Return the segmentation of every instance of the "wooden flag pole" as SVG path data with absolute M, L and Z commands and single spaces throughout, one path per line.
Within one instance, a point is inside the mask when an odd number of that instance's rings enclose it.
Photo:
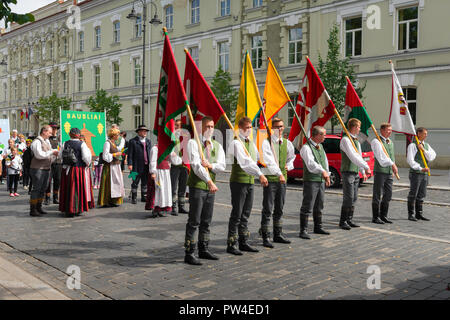
M 417 148 L 419 151 L 421 155 L 421 157 L 424 163 L 426 169 L 427 167 L 428 169 L 428 166 L 424 155 L 422 151 L 422 150 L 417 147 Z M 420 143 L 418 139 L 417 135 L 415 135 L 415 139 L 417 143 L 417 145 L 420 145 Z M 430 170 L 427 172 L 428 174 L 429 177 L 431 175 Z
M 335 114 L 337 117 L 346 134 L 349 138 L 349 139 L 357 153 L 359 153 L 359 151 L 356 146 L 347 129 L 343 122 L 343 121 L 338 112 L 336 108 L 334 110 Z
M 271 130 L 268 125 L 268 122 L 265 113 L 264 109 L 262 107 L 260 108 L 263 116 L 264 124 L 266 128 L 267 134 L 268 132 L 269 143 L 271 147 L 272 153 L 273 151 L 274 158 L 276 163 L 279 163 L 274 148 L 272 141 L 272 137 Z
M 380 137 L 378 134 L 378 133 L 374 125 L 372 123 L 371 127 L 373 131 L 376 136 L 376 137 L 379 141 L 381 143 L 382 149 L 386 155 L 387 156 L 390 158 L 388 153 L 387 152 L 387 151 L 384 146 Z M 400 181 L 400 178 L 398 174 L 398 171 L 395 175 L 398 181 L 399 179 Z

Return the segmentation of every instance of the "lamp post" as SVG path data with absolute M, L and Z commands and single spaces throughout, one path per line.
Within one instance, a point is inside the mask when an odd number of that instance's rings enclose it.
M 141 73 L 142 71 L 142 92 L 141 110 L 142 124 L 146 125 L 145 124 L 145 49 L 146 35 L 147 5 L 145 0 L 139 0 L 143 6 L 143 13 L 142 26 L 143 30 L 142 31 L 143 43 L 142 48 L 143 52 Z M 149 23 L 158 25 L 162 23 L 159 19 L 157 15 L 157 8 L 153 1 L 150 1 L 150 4 L 154 6 L 155 10 L 155 14 Z M 126 17 L 131 20 L 136 20 L 138 17 L 135 12 L 134 7 L 135 0 L 133 3 L 133 7 L 131 12 Z

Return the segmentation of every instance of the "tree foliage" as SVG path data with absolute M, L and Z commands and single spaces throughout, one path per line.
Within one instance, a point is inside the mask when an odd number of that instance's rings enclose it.
M 320 77 L 336 108 L 341 116 L 342 117 L 344 113 L 346 90 L 346 76 L 348 76 L 360 98 L 363 102 L 363 92 L 367 84 L 362 85 L 356 81 L 356 77 L 354 67 L 351 63 L 348 57 L 341 59 L 340 52 L 341 43 L 339 40 L 339 28 L 335 23 L 330 31 L 329 37 L 327 41 L 328 45 L 328 52 L 325 62 L 319 52 L 319 64 L 317 70 Z M 335 126 L 339 124 L 339 119 L 334 115 L 331 120 L 332 130 L 333 132 Z
M 64 97 L 61 98 L 57 97 L 56 93 L 54 93 L 48 97 L 43 97 L 39 98 L 38 102 L 38 106 L 36 108 L 36 113 L 38 117 L 40 124 L 47 124 L 52 121 L 59 123 L 60 119 L 60 109 L 65 110 L 69 110 L 72 100 Z
M 1 0 L 0 3 L 0 20 L 5 20 L 5 28 L 7 27 L 9 22 L 10 23 L 15 22 L 21 25 L 28 22 L 34 22 L 35 20 L 34 16 L 30 13 L 24 14 L 17 14 L 11 11 L 10 5 L 13 4 L 17 4 L 17 0 Z
M 212 81 L 211 89 L 218 100 L 221 106 L 232 123 L 234 122 L 235 115 L 238 96 L 238 92 L 231 84 L 231 76 L 229 72 L 223 70 L 219 64 L 219 68 L 216 73 Z
M 99 89 L 101 90 L 97 90 L 95 97 L 93 96 L 89 97 L 86 103 L 89 108 L 91 112 L 106 112 L 106 120 L 109 125 L 115 124 L 120 125 L 123 121 L 120 115 L 122 104 L 119 103 L 119 98 L 117 95 L 111 96 L 107 96 L 107 92 L 103 89 Z

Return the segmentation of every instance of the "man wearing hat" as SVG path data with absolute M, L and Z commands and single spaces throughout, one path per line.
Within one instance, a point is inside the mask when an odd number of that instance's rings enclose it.
M 149 167 L 150 159 L 151 141 L 146 137 L 149 130 L 145 125 L 140 125 L 136 131 L 138 135 L 129 141 L 128 150 L 128 168 L 130 172 L 136 172 L 137 174 L 133 180 L 131 187 L 132 197 L 132 203 L 135 204 L 137 203 L 137 191 L 140 180 L 141 182 L 141 201 L 146 202 L 147 185 L 148 179 Z
M 58 157 L 51 165 L 50 178 L 47 190 L 46 191 L 45 201 L 44 204 L 49 206 L 51 191 L 51 183 L 53 179 L 53 203 L 58 205 L 58 197 L 60 184 L 62 163 L 60 158 Z M 60 142 L 58 136 L 58 131 L 60 127 L 56 122 L 50 122 L 49 124 L 52 129 L 52 135 L 48 138 L 51 145 L 52 149 L 60 150 Z

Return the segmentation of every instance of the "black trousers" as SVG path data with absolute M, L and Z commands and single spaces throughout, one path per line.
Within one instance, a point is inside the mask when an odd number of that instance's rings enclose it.
M 175 207 L 178 199 L 178 205 L 184 205 L 185 201 L 186 188 L 188 176 L 188 171 L 186 167 L 181 165 L 179 166 L 172 166 L 170 170 L 171 183 L 172 191 L 172 197 L 173 207 Z
M 57 193 L 59 192 L 61 176 L 62 165 L 58 163 L 53 163 L 51 166 L 49 181 L 46 191 L 47 194 L 51 193 L 51 183 L 53 179 L 53 193 Z
M 190 188 L 189 197 L 189 214 L 188 221 L 186 225 L 186 229 L 185 240 L 193 243 L 195 240 L 195 233 L 197 229 L 199 229 L 198 240 L 200 242 L 205 241 L 209 241 L 210 230 L 210 226 L 212 219 L 214 206 L 215 194 L 208 191 L 196 188 Z
M 30 180 L 30 168 L 25 168 L 24 166 L 23 171 L 23 186 L 28 186 L 30 182 L 31 178 Z
M 143 172 L 139 173 L 136 178 L 132 183 L 131 186 L 131 190 L 133 193 L 137 193 L 137 188 L 138 190 L 139 183 L 141 183 L 141 190 L 142 194 L 148 193 L 147 192 L 147 187 L 149 172 L 149 164 L 148 164 L 144 166 L 144 168 Z
M 273 210 L 273 226 L 281 226 L 282 224 L 281 218 L 282 218 L 286 192 L 286 185 L 279 182 L 269 182 L 268 186 L 263 188 L 263 206 L 261 218 L 261 230 L 264 232 L 268 232 L 270 221 L 271 216 Z
M 233 242 L 236 238 L 236 233 L 241 237 L 245 238 L 249 236 L 248 225 L 248 220 L 250 216 L 253 203 L 254 189 L 254 185 L 250 184 L 234 182 L 230 182 L 232 209 L 229 220 L 228 235 L 228 241 Z
M 8 189 L 10 193 L 15 193 L 17 192 L 17 188 L 19 180 L 19 174 L 14 174 L 12 175 L 8 175 Z

